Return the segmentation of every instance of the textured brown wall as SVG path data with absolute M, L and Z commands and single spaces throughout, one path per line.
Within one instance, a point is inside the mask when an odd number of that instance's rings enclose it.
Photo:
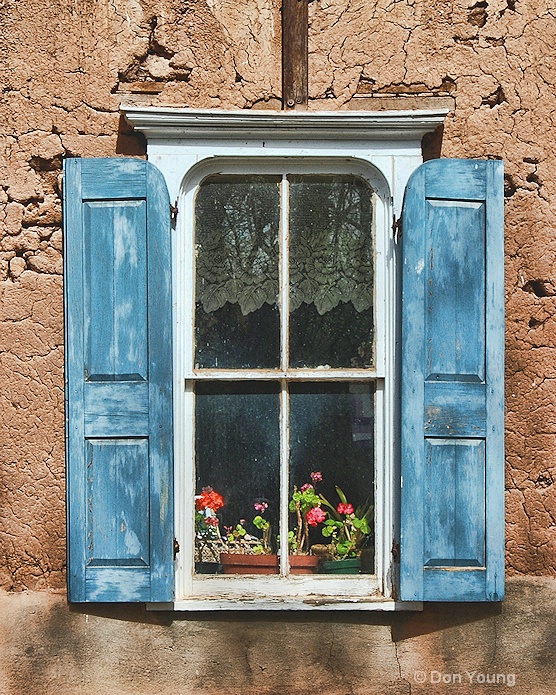
M 363 614 L 345 611 L 326 616 L 311 614 L 280 615 L 274 612 L 193 614 L 146 613 L 143 606 L 68 606 L 63 595 L 40 592 L 0 593 L 0 694 L 6 695 L 256 695 L 554 695 L 556 678 L 554 643 L 556 636 L 556 578 L 520 578 L 509 580 L 507 600 L 501 605 L 431 604 L 421 613 Z
M 143 155 L 145 144 L 119 121 L 120 102 L 214 108 L 280 108 L 280 16 L 278 0 L 57 0 L 5 0 L 0 3 L 0 82 L 3 92 L 0 110 L 0 341 L 0 584 L 7 589 L 64 587 L 63 341 L 60 209 L 60 171 L 63 156 Z M 554 574 L 556 567 L 556 503 L 552 484 L 555 478 L 556 392 L 551 354 L 556 338 L 553 316 L 556 305 L 556 243 L 550 206 L 556 202 L 554 115 L 556 111 L 556 6 L 553 0 L 422 0 L 391 2 L 384 0 L 315 0 L 310 3 L 309 109 L 368 109 L 455 104 L 445 126 L 441 150 L 443 156 L 504 157 L 506 169 L 507 331 L 507 540 L 509 573 Z

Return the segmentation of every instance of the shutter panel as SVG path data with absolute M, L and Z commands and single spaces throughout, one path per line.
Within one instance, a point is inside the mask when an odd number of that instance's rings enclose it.
M 406 191 L 403 214 L 402 377 L 401 399 L 401 515 L 400 596 L 402 600 L 447 601 L 499 601 L 504 595 L 504 445 L 503 398 L 504 336 L 503 241 L 503 167 L 500 161 L 457 160 L 441 159 L 427 162 L 413 174 Z
M 161 173 L 145 160 L 119 159 L 67 159 L 64 169 L 64 204 L 66 347 L 66 453 L 68 517 L 68 595 L 70 601 L 167 601 L 173 599 L 172 313 L 169 197 Z

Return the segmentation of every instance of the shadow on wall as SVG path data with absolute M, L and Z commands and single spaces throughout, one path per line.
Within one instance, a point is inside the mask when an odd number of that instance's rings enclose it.
M 425 134 L 422 139 L 421 145 L 423 161 L 427 161 L 433 159 L 437 159 L 441 157 L 442 143 L 444 131 L 444 126 L 442 125 L 436 128 L 432 133 Z
M 453 692 L 438 679 L 447 677 L 459 695 L 491 692 L 490 683 L 514 685 L 514 695 L 553 695 L 556 670 L 553 653 L 556 633 L 556 579 L 528 577 L 508 580 L 508 599 L 502 604 L 426 604 L 422 612 L 387 614 L 350 611 L 326 612 L 226 611 L 178 613 L 162 611 L 147 612 L 143 604 L 68 604 L 64 596 L 45 592 L 0 593 L 0 673 L 4 674 L 0 692 L 44 695 L 63 691 L 81 695 L 152 695 L 153 691 L 171 695 L 189 694 L 264 695 L 290 694 L 301 695 L 352 693 L 356 695 L 391 695 L 432 693 L 431 684 L 440 684 L 433 692 Z
M 143 134 L 134 130 L 127 122 L 122 114 L 120 115 L 117 140 L 116 145 L 116 152 L 118 155 L 137 156 L 146 156 L 146 140 Z
M 306 624 L 331 623 L 349 625 L 378 625 L 390 627 L 393 642 L 441 631 L 458 626 L 466 625 L 478 621 L 484 621 L 501 614 L 502 606 L 497 603 L 435 603 L 425 604 L 423 611 L 391 613 L 378 612 L 338 611 L 332 613 L 325 611 L 313 612 L 279 611 L 194 611 L 188 612 L 154 611 L 147 610 L 144 604 L 97 603 L 99 604 L 68 604 L 69 612 L 128 622 L 171 626 L 174 622 L 233 623 Z

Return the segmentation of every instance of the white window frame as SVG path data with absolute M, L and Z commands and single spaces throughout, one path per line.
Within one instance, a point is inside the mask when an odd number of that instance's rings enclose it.
M 396 381 L 395 376 L 399 311 L 394 298 L 398 297 L 396 246 L 391 220 L 400 216 L 404 189 L 411 173 L 422 163 L 421 138 L 443 122 L 447 110 L 367 113 L 351 112 L 229 112 L 186 109 L 122 107 L 127 120 L 147 137 L 147 158 L 163 172 L 171 197 L 179 209 L 173 239 L 174 357 L 175 532 L 181 551 L 177 554 L 174 610 L 241 609 L 325 609 L 392 610 L 417 608 L 421 605 L 395 601 L 396 564 L 391 553 L 398 536 L 397 521 L 398 500 L 397 471 Z M 344 576 L 339 579 L 332 575 L 270 576 L 261 577 L 193 575 L 193 501 L 195 492 L 193 468 L 182 464 L 193 460 L 194 442 L 193 417 L 194 402 L 191 377 L 199 378 L 193 371 L 193 350 L 185 357 L 182 345 L 193 345 L 192 302 L 181 301 L 187 291 L 193 293 L 194 281 L 193 253 L 194 194 L 201 180 L 214 172 L 233 173 L 291 171 L 290 166 L 306 173 L 350 173 L 366 178 L 375 192 L 376 274 L 376 368 L 364 372 L 376 380 L 375 517 L 377 575 Z M 299 378 L 314 379 L 314 370 L 298 370 Z M 344 378 L 357 378 L 354 370 L 345 370 Z M 281 534 L 287 529 L 287 518 L 281 520 Z M 281 489 L 282 505 L 290 491 Z M 237 370 L 230 370 L 230 378 L 237 378 Z

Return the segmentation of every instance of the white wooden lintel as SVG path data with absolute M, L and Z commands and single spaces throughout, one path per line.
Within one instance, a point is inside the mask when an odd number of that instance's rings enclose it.
M 242 110 L 228 111 L 212 109 L 204 110 L 185 108 L 159 107 L 145 107 L 122 105 L 120 109 L 129 124 L 149 138 L 208 139 L 229 139 L 240 138 L 271 140 L 316 140 L 332 138 L 346 140 L 382 140 L 386 138 L 396 140 L 420 140 L 425 134 L 433 131 L 444 122 L 449 109 L 363 112 L 345 111 L 323 112 L 295 112 Z

